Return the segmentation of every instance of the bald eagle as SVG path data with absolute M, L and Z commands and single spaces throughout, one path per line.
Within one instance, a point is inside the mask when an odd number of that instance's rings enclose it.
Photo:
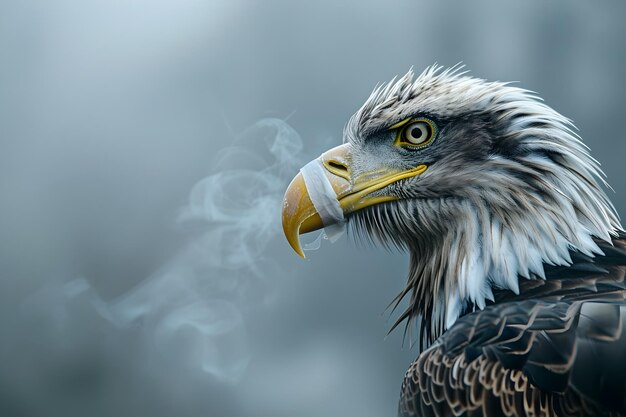
M 457 66 L 447 69 L 433 65 L 416 77 L 411 70 L 404 76 L 377 87 L 345 126 L 343 144 L 328 151 L 304 167 L 287 188 L 283 205 L 283 228 L 288 241 L 296 252 L 304 257 L 298 235 L 323 228 L 330 230 L 348 224 L 357 236 L 404 248 L 411 254 L 407 283 L 394 302 L 407 298 L 409 306 L 396 323 L 417 324 L 421 353 L 408 369 L 402 383 L 399 416 L 626 416 L 626 285 L 626 236 L 613 206 L 604 191 L 606 183 L 598 162 L 593 159 L 569 120 L 542 102 L 535 93 L 501 82 L 490 82 L 469 76 Z

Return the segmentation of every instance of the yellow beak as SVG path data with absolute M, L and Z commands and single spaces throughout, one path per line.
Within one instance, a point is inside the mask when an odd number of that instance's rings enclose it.
M 351 145 L 345 144 L 325 152 L 319 159 L 324 169 L 324 173 L 334 192 L 344 215 L 349 214 L 369 206 L 398 199 L 391 195 L 383 195 L 371 196 L 372 193 L 400 180 L 412 177 L 421 174 L 427 169 L 426 165 L 420 165 L 412 169 L 402 171 L 383 169 L 365 173 L 353 178 L 351 167 Z M 330 225 L 324 224 L 310 196 L 303 176 L 300 171 L 287 188 L 283 202 L 282 217 L 283 228 L 286 239 L 297 254 L 304 258 L 305 256 L 300 244 L 299 235 L 317 230 Z

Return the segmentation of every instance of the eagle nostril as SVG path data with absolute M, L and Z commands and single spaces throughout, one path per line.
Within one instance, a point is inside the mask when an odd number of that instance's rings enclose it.
M 343 170 L 347 172 L 348 170 L 348 168 L 343 164 L 334 160 L 331 160 L 326 163 L 329 165 L 329 166 L 335 169 Z
M 334 159 L 331 159 L 324 161 L 324 164 L 330 172 L 336 175 L 344 178 L 349 180 L 349 170 L 347 165 Z

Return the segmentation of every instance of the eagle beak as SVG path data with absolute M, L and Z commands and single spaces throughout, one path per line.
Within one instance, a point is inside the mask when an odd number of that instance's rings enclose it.
M 384 169 L 369 172 L 353 177 L 351 156 L 352 148 L 350 144 L 344 144 L 326 152 L 303 168 L 292 181 L 286 191 L 283 202 L 282 217 L 283 228 L 286 239 L 297 254 L 304 258 L 305 256 L 301 246 L 299 236 L 331 225 L 343 220 L 344 216 L 369 206 L 399 199 L 391 195 L 370 195 L 375 192 L 397 181 L 419 175 L 428 168 L 424 165 L 403 171 Z M 326 213 L 329 205 L 332 212 L 333 204 L 324 203 L 334 203 L 340 215 L 330 216 Z M 311 179 L 305 168 L 312 167 L 318 178 Z

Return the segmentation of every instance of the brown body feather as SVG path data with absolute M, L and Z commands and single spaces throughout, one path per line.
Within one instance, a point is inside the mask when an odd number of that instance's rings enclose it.
M 592 258 L 573 253 L 574 263 L 569 267 L 546 267 L 546 280 L 520 280 L 520 295 L 508 291 L 496 292 L 495 302 L 484 309 L 464 315 L 411 365 L 404 379 L 399 410 L 400 416 L 626 416 L 626 292 L 624 282 L 626 267 L 626 241 L 623 236 L 613 241 L 614 247 L 598 241 L 605 255 Z

